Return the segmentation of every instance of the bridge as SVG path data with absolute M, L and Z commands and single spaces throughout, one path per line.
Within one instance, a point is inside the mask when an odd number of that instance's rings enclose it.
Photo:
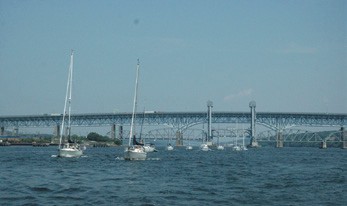
M 256 131 L 256 125 L 261 125 L 266 127 L 275 132 L 278 140 L 278 147 L 283 146 L 285 130 L 291 128 L 299 126 L 312 127 L 337 127 L 341 128 L 341 140 L 343 148 L 347 148 L 347 135 L 345 129 L 347 122 L 347 114 L 308 113 L 255 112 L 255 101 L 249 103 L 250 112 L 212 112 L 212 105 L 208 105 L 208 112 L 163 112 L 149 111 L 136 114 L 136 124 L 163 126 L 172 128 L 178 132 L 175 138 L 182 139 L 185 131 L 193 126 L 207 123 L 209 125 L 208 139 L 213 135 L 211 132 L 213 127 L 209 124 L 228 124 L 229 123 L 248 124 L 251 126 L 247 130 L 251 139 L 250 145 L 256 147 L 258 146 Z M 44 115 L 3 116 L 0 116 L 0 135 L 4 135 L 5 128 L 14 128 L 18 131 L 19 128 L 47 127 L 54 127 L 58 135 L 59 134 L 62 118 L 62 114 L 46 114 Z M 89 114 L 71 114 L 71 122 L 73 126 L 110 126 L 112 135 L 114 137 L 117 125 L 119 131 L 123 131 L 123 126 L 128 126 L 131 122 L 132 113 L 93 113 Z

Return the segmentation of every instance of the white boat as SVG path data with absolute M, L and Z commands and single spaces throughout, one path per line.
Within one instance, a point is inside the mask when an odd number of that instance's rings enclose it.
M 167 150 L 170 151 L 174 149 L 174 148 L 170 143 L 167 147 Z
M 157 152 L 157 151 L 154 144 L 150 143 L 145 143 L 145 140 L 143 144 L 142 141 L 143 143 L 143 139 L 141 138 L 143 126 L 146 112 L 144 109 L 143 116 L 141 125 L 140 134 L 140 143 L 137 143 L 136 140 L 132 142 L 134 143 L 134 142 L 138 145 L 142 145 L 145 151 L 145 152 L 149 153 L 147 152 Z
M 153 144 L 146 144 L 143 146 L 145 150 L 145 152 L 155 152 L 158 150 L 155 149 L 155 145 Z
M 139 60 L 138 60 L 136 72 L 135 89 L 133 105 L 133 109 L 132 116 L 130 132 L 129 138 L 129 142 L 128 146 L 125 150 L 124 155 L 124 159 L 127 160 L 145 160 L 147 156 L 147 153 L 142 145 L 135 145 L 132 143 L 137 141 L 133 141 L 132 142 L 132 137 L 135 140 L 135 135 L 133 135 L 134 132 L 135 116 L 137 104 L 137 95 L 138 85 L 139 69 L 140 65 L 139 64 Z
M 59 157 L 79 157 L 83 155 L 83 150 L 78 146 L 80 145 L 70 145 L 69 143 L 65 143 L 63 147 L 59 149 Z
M 237 145 L 236 144 L 233 148 L 234 151 L 241 151 L 241 147 Z
M 220 138 L 218 135 L 218 141 L 217 139 L 218 143 L 217 141 L 218 147 L 217 145 L 217 150 L 224 150 L 224 146 L 220 145 L 219 137 Z
M 83 151 L 79 144 L 76 143 L 71 140 L 71 111 L 72 89 L 73 67 L 73 51 L 71 52 L 70 61 L 70 65 L 69 69 L 67 85 L 65 102 L 64 106 L 64 110 L 61 128 L 59 144 L 58 150 L 59 152 L 58 156 L 61 157 L 79 157 L 83 155 Z M 68 117 L 66 129 L 66 135 L 65 137 L 63 136 L 65 128 L 66 115 Z M 68 106 L 68 111 L 67 109 Z
M 207 144 L 202 144 L 200 147 L 201 150 L 204 151 L 209 151 L 210 149 Z
M 224 150 L 224 146 L 220 145 L 218 145 L 217 148 L 217 150 Z
M 190 144 L 190 138 L 188 138 L 188 143 L 186 147 L 186 150 L 192 150 L 193 148 Z
M 186 148 L 186 150 L 192 150 L 194 148 L 190 145 L 187 145 Z
M 142 146 L 136 145 L 132 145 L 134 146 L 130 146 L 125 149 L 124 159 L 127 160 L 145 160 L 147 156 L 147 154 Z

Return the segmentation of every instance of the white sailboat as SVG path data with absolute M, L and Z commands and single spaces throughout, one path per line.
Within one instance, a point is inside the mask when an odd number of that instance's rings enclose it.
M 145 152 L 157 152 L 157 151 L 154 144 L 149 144 L 151 143 L 147 144 L 146 144 L 143 146 L 145 150 Z
M 202 144 L 200 147 L 201 150 L 204 151 L 209 151 L 210 150 L 207 144 Z
M 170 151 L 174 150 L 174 148 L 171 144 L 171 140 L 172 140 L 170 135 L 170 138 L 166 148 L 169 152 Z
M 71 53 L 70 59 L 70 63 L 68 77 L 67 85 L 65 102 L 64 106 L 64 110 L 62 122 L 60 135 L 59 148 L 58 147 L 59 152 L 58 156 L 61 157 L 78 157 L 82 156 L 83 152 L 79 144 L 75 143 L 71 140 L 71 111 L 72 89 L 73 67 L 73 50 Z M 65 127 L 66 115 L 68 116 L 68 120 L 66 128 L 66 136 L 67 140 L 63 137 Z M 67 108 L 68 106 L 68 110 L 67 112 Z
M 241 149 L 242 148 L 238 145 L 238 141 L 237 140 L 239 136 L 239 131 L 237 135 L 235 138 L 235 143 L 233 147 L 233 150 L 236 151 L 240 151 Z
M 190 138 L 188 138 L 188 143 L 186 147 L 186 150 L 192 150 L 193 148 L 190 143 Z
M 134 142 L 136 143 L 135 135 L 133 135 L 134 132 L 135 116 L 137 105 L 137 97 L 138 85 L 139 69 L 140 65 L 139 64 L 139 60 L 138 60 L 136 72 L 135 89 L 133 107 L 132 116 L 130 132 L 129 138 L 129 142 L 128 146 L 125 150 L 124 157 L 125 160 L 145 160 L 147 156 L 147 153 L 144 148 L 143 145 L 134 144 Z M 132 142 L 132 138 L 134 138 L 133 140 Z
M 192 150 L 194 148 L 190 145 L 187 145 L 186 148 L 186 150 Z
M 209 145 L 205 142 L 207 142 L 207 138 L 206 134 L 203 138 L 203 141 L 201 145 L 200 144 L 200 149 L 203 151 L 208 151 L 211 149 L 207 146 Z
M 170 151 L 174 149 L 174 147 L 169 143 L 167 146 L 167 150 Z
M 220 141 L 219 140 L 220 138 L 218 134 L 218 138 L 217 142 L 218 140 L 217 146 L 218 144 L 217 149 L 218 150 L 224 150 L 224 146 L 222 145 L 220 145 Z
M 147 152 L 157 152 L 157 151 L 154 144 L 152 143 L 147 143 L 144 141 L 143 140 L 141 136 L 142 136 L 142 132 L 145 116 L 145 109 L 144 109 L 142 121 L 141 125 L 140 134 L 140 138 L 139 138 L 141 143 L 143 143 L 143 147 L 145 151 L 145 152 L 149 153 Z
M 248 150 L 246 146 L 245 145 L 245 139 L 243 127 L 242 125 L 242 135 L 243 143 L 241 149 L 244 150 Z

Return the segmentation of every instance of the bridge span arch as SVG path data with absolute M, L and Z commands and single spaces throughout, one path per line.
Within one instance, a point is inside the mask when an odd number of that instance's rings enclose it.
M 345 128 L 347 123 L 347 114 L 333 114 L 311 113 L 295 113 L 253 112 L 212 112 L 211 124 L 250 124 L 251 137 L 252 135 L 256 141 L 258 137 L 255 132 L 255 125 L 264 125 L 275 130 L 282 130 L 296 126 L 315 127 L 341 127 Z M 163 125 L 169 126 L 177 131 L 183 131 L 187 129 L 203 123 L 207 123 L 207 112 L 154 112 L 144 115 L 138 112 L 136 121 L 138 125 L 142 124 L 147 125 L 154 125 L 158 126 Z M 0 135 L 4 135 L 5 128 L 15 128 L 18 132 L 18 128 L 43 127 L 53 127 L 59 129 L 62 119 L 62 115 L 34 115 L 12 116 L 0 116 Z M 114 127 L 114 125 L 129 126 L 131 121 L 131 113 L 97 113 L 93 114 L 72 114 L 71 121 L 73 126 L 93 127 L 100 126 L 109 126 Z M 347 135 L 345 131 L 343 137 L 347 149 Z M 250 123 L 254 121 L 254 128 Z

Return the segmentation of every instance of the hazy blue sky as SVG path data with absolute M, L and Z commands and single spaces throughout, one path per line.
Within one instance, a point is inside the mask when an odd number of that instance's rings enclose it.
M 258 0 L 250 1 L 159 0 L 139 1 L 89 1 L 83 0 L 25 1 L 0 0 L 0 115 L 10 115 L 56 113 L 62 113 L 63 109 L 70 54 L 71 49 L 75 50 L 73 101 L 72 107 L 73 113 L 119 112 L 131 112 L 137 57 L 141 62 L 139 109 L 162 111 L 205 111 L 207 99 L 214 101 L 214 111 L 249 111 L 248 104 L 251 100 L 257 101 L 257 111 L 290 112 L 314 112 L 347 113 L 347 1 L 337 0 L 262 1 Z

